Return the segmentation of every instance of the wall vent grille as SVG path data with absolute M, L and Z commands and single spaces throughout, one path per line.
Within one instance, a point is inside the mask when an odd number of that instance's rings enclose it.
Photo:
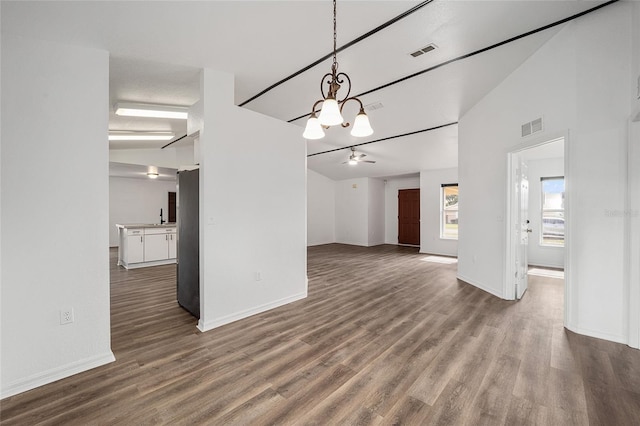
M 543 121 L 542 116 L 530 122 L 524 123 L 521 127 L 521 137 L 525 137 L 543 130 Z

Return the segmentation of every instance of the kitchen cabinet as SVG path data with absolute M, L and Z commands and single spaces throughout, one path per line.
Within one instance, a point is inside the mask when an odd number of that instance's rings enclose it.
M 157 228 L 146 228 L 144 231 L 144 261 L 146 262 L 171 259 L 175 259 L 175 227 Z
M 175 259 L 177 256 L 177 235 L 174 231 L 174 233 L 168 234 L 169 240 L 169 244 L 168 248 L 169 252 L 169 259 Z
M 168 259 L 168 248 L 167 235 L 161 234 L 153 234 L 149 235 L 144 235 L 144 260 L 148 262 L 151 261 L 164 260 Z
M 117 224 L 119 236 L 118 265 L 122 266 L 128 269 L 167 264 L 176 263 L 176 228 L 175 224 L 166 224 L 162 225 L 152 224 Z
M 138 263 L 144 261 L 144 252 L 143 229 L 131 229 L 133 230 L 128 230 L 126 240 L 126 256 L 129 263 Z

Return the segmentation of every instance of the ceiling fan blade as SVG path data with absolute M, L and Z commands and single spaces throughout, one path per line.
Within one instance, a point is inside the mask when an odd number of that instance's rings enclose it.
M 358 162 L 369 163 L 376 163 L 376 161 L 372 160 L 361 160 Z
M 356 159 L 360 159 L 366 157 L 366 154 L 358 154 L 357 156 L 356 154 Z

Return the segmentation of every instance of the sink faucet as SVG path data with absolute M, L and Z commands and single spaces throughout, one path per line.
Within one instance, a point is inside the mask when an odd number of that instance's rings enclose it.
M 160 223 L 162 226 L 163 222 L 164 224 L 165 222 L 163 218 L 163 210 L 161 207 L 160 212 Z

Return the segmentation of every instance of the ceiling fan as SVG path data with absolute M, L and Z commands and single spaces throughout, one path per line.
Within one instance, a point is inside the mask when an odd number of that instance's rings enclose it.
M 350 147 L 351 151 L 351 153 L 348 160 L 342 163 L 343 164 L 356 165 L 359 163 L 374 163 L 377 161 L 369 160 L 363 160 L 364 157 L 366 157 L 366 154 L 360 153 L 362 154 L 356 154 L 355 149 L 354 147 Z

